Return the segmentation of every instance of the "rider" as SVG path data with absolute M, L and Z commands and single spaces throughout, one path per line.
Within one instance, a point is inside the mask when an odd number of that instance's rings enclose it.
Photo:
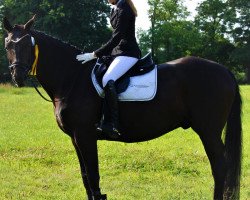
M 132 1 L 130 0 L 107 0 L 114 6 L 111 12 L 110 20 L 113 30 L 112 36 L 110 40 L 104 45 L 92 53 L 87 53 L 81 54 L 77 56 L 78 61 L 84 61 L 84 63 L 98 57 L 106 56 L 110 55 L 116 57 L 110 65 L 102 80 L 102 82 L 105 94 L 104 102 L 103 117 L 100 123 L 96 129 L 107 134 L 113 138 L 117 138 L 121 135 L 118 129 L 119 124 L 118 115 L 118 102 L 116 90 L 115 85 L 115 81 L 128 71 L 138 60 L 141 56 L 141 52 L 138 46 L 135 36 L 135 19 L 137 15 L 137 11 Z

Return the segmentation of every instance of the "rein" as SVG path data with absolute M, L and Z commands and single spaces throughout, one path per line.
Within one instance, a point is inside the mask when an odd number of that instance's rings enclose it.
M 38 61 L 39 53 L 39 48 L 37 44 L 35 46 L 35 59 L 33 65 L 32 63 L 32 67 L 28 74 L 34 77 L 36 77 L 37 73 L 36 75 Z M 32 85 L 40 96 L 41 96 L 45 101 L 50 102 L 52 103 L 53 101 L 48 99 L 39 91 L 32 78 L 28 79 L 31 81 Z M 35 44 L 34 38 L 32 42 L 34 42 Z
M 45 101 L 53 103 L 53 101 L 48 99 L 45 97 L 44 96 L 39 90 L 32 79 L 28 79 L 31 81 L 32 85 L 37 92 Z M 57 102 L 59 101 L 54 101 Z
M 32 78 L 28 79 L 31 81 L 32 85 L 38 94 L 46 101 L 51 103 L 58 102 L 59 102 L 67 98 L 71 92 L 75 84 L 76 78 L 78 74 L 78 72 L 77 71 L 75 79 L 73 80 L 75 80 L 72 85 L 70 89 L 68 90 L 67 95 L 66 95 L 60 99 L 59 100 L 55 100 L 53 101 L 47 98 L 40 92 L 38 88 L 35 84 Z M 36 71 L 37 73 L 37 69 L 39 54 L 39 48 L 37 44 L 35 46 L 35 41 L 33 37 L 32 38 L 32 42 L 35 48 L 35 59 L 32 65 L 31 69 L 28 73 L 28 75 L 29 75 L 36 78 L 37 80 L 36 76 L 37 74 Z M 38 79 L 37 81 L 39 82 Z
M 66 95 L 60 99 L 58 100 L 53 100 L 55 101 L 50 100 L 43 95 L 39 90 L 37 86 L 35 84 L 32 78 L 28 79 L 31 81 L 32 85 L 39 95 L 46 101 L 52 103 L 57 102 L 61 102 L 63 100 L 67 99 L 67 98 L 73 89 L 73 88 L 75 84 L 76 78 L 73 80 L 75 80 L 72 85 L 72 87 L 68 90 L 67 95 Z M 77 75 L 79 74 L 77 73 L 76 73 Z

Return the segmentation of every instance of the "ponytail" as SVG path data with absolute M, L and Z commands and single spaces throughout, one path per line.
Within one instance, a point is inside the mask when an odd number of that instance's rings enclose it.
M 131 1 L 133 0 L 126 0 L 126 1 L 130 6 L 133 11 L 135 16 L 137 17 L 138 16 L 137 11 L 137 9 L 135 7 L 133 2 Z

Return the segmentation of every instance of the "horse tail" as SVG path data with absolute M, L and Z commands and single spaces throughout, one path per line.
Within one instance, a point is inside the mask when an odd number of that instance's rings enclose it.
M 237 83 L 233 75 L 232 75 L 236 85 L 236 91 L 234 101 L 232 105 L 232 106 L 229 117 L 227 121 L 225 136 L 225 155 L 227 166 L 227 173 L 225 182 L 224 193 L 224 198 L 227 199 L 239 199 L 240 191 L 241 164 L 242 154 L 242 135 L 241 112 L 241 108 L 242 104 L 241 97 L 238 84 Z

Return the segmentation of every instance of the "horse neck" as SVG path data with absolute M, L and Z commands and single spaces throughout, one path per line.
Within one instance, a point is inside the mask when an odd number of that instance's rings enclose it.
M 35 39 L 39 49 L 39 55 L 37 67 L 37 78 L 42 86 L 46 91 L 52 100 L 64 97 L 66 92 L 72 87 L 80 69 L 82 67 L 80 63 L 76 61 L 76 55 L 80 53 L 81 51 L 74 47 L 40 32 L 34 31 L 32 34 Z

